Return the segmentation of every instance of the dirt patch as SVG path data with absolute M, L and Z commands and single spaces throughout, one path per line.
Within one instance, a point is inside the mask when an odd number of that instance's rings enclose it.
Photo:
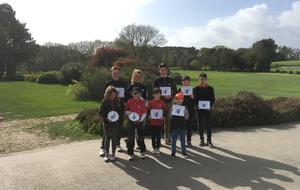
M 52 140 L 47 133 L 37 130 L 34 131 L 30 130 L 33 126 L 40 124 L 46 124 L 52 122 L 56 122 L 68 120 L 76 118 L 76 114 L 71 115 L 66 115 L 53 117 L 49 117 L 36 119 L 20 120 L 8 121 L 4 121 L 0 123 L 0 154 L 4 154 L 8 153 L 21 151 L 28 150 L 45 147 L 58 145 L 63 143 L 67 143 L 70 141 L 67 139 L 58 139 Z

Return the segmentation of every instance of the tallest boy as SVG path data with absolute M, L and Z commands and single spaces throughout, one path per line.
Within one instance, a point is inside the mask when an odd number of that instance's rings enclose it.
M 162 64 L 160 64 L 158 68 L 159 69 L 160 77 L 155 80 L 154 83 L 154 88 L 157 87 L 166 90 L 168 95 L 164 95 L 164 93 L 162 93 L 161 99 L 165 102 L 167 107 L 167 111 L 169 112 L 172 105 L 172 100 L 175 95 L 177 91 L 177 88 L 172 78 L 168 77 L 168 69 L 166 65 Z M 167 114 L 164 124 L 164 132 L 165 144 L 170 145 L 171 141 L 170 136 L 170 121 L 169 114 Z

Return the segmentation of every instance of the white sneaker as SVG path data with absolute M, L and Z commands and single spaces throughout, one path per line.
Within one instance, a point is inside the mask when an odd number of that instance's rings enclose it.
M 104 157 L 105 155 L 105 151 L 106 153 L 105 149 L 100 149 L 99 156 Z
M 140 155 L 142 159 L 145 159 L 146 157 L 145 152 L 142 152 Z
M 152 149 L 152 153 L 155 154 L 157 150 L 153 148 Z
M 134 158 L 134 156 L 133 155 L 129 155 L 129 159 L 131 162 Z
M 109 158 L 107 154 L 104 158 L 104 161 L 107 162 L 109 161 Z
M 158 150 L 157 148 L 156 153 L 159 154 L 161 153 L 159 148 Z
M 117 152 L 122 152 L 123 150 L 120 145 L 119 146 L 118 144 L 116 148 Z
M 113 154 L 110 156 L 110 160 L 113 161 L 116 159 L 115 156 L 115 154 Z

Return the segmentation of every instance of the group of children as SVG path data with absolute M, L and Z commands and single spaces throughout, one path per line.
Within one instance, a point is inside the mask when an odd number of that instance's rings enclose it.
M 176 86 L 171 79 L 166 84 L 166 76 L 163 75 L 160 69 L 168 69 L 165 65 L 159 66 L 162 81 L 154 81 L 154 87 L 152 91 L 153 99 L 149 101 L 147 107 L 145 99 L 142 96 L 143 92 L 141 88 L 137 86 L 132 87 L 130 91 L 130 97 L 127 101 L 125 108 L 123 102 L 119 99 L 117 89 L 112 84 L 106 88 L 104 98 L 99 109 L 99 113 L 103 120 L 103 125 L 105 140 L 104 144 L 105 150 L 101 155 L 105 161 L 115 160 L 115 153 L 117 145 L 117 135 L 120 124 L 119 120 L 112 119 L 115 113 L 120 119 L 124 113 L 128 116 L 128 137 L 126 141 L 129 160 L 134 160 L 134 155 L 135 137 L 137 132 L 137 143 L 140 150 L 140 158 L 146 159 L 146 148 L 144 140 L 143 130 L 146 117 L 149 119 L 152 143 L 152 153 L 160 153 L 161 139 L 162 130 L 164 130 L 165 139 L 165 143 L 171 145 L 171 158 L 176 158 L 176 142 L 179 136 L 181 147 L 181 152 L 184 157 L 188 157 L 185 146 L 192 147 L 191 139 L 192 133 L 192 122 L 195 110 L 197 110 L 198 122 L 198 127 L 200 138 L 200 146 L 208 146 L 213 147 L 211 136 L 212 133 L 210 124 L 211 120 L 210 109 L 215 100 L 214 93 L 214 89 L 206 83 L 207 76 L 204 72 L 199 74 L 199 85 L 194 88 L 190 87 L 190 76 L 182 76 L 182 87 L 177 91 Z M 207 129 L 207 143 L 204 141 L 203 126 L 203 119 L 205 118 Z M 112 142 L 112 155 L 109 154 L 110 139 Z M 162 91 L 167 89 L 163 87 L 169 87 L 170 92 L 166 94 Z M 168 132 L 171 131 L 171 140 Z M 168 124 L 170 128 L 165 128 Z M 174 93 L 174 85 L 176 92 Z M 187 139 L 185 142 L 185 135 Z

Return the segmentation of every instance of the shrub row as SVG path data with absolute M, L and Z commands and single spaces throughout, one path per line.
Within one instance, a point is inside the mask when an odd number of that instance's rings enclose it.
M 288 74 L 286 73 L 290 74 L 294 74 L 294 73 L 298 75 L 300 74 L 300 71 L 291 71 L 290 69 L 290 71 L 275 69 L 277 70 L 272 70 L 269 72 L 273 73 L 277 73 Z
M 245 126 L 251 126 L 270 125 L 283 123 L 296 121 L 300 121 L 300 98 L 283 97 L 279 97 L 268 100 L 265 100 L 261 97 L 252 92 L 246 91 L 241 91 L 235 96 L 224 98 L 217 99 L 212 109 L 212 126 L 215 127 L 227 128 Z M 82 124 L 83 128 L 86 132 L 91 131 L 96 132 L 96 134 L 103 134 L 102 129 L 102 120 L 98 114 L 98 109 L 88 110 L 79 113 L 77 118 Z M 128 126 L 127 118 L 125 116 L 124 123 L 123 135 L 126 135 L 126 130 Z M 197 129 L 197 115 L 195 114 L 193 125 L 193 129 Z M 145 134 L 148 134 L 149 128 L 147 123 L 145 129 Z

